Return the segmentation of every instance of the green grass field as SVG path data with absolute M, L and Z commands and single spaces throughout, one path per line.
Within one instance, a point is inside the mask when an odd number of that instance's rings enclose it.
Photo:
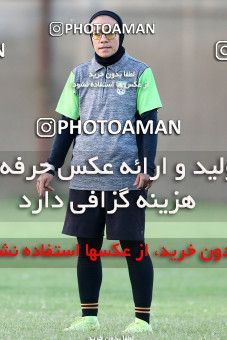
M 70 324 L 74 317 L 80 314 L 80 303 L 78 293 L 75 270 L 71 268 L 14 268 L 0 269 L 0 299 L 1 303 L 0 322 L 0 339 L 87 339 L 101 336 L 105 338 L 116 337 L 121 338 L 121 330 L 134 319 L 134 308 L 128 274 L 126 266 L 125 268 L 103 268 L 103 281 L 99 304 L 99 318 L 102 329 L 98 332 L 87 334 L 63 333 L 62 329 Z M 227 339 L 227 269 L 175 268 L 171 269 L 155 268 L 155 274 L 151 321 L 154 332 L 154 336 L 134 336 L 134 339 Z M 146 222 L 146 237 L 180 237 L 206 237 L 223 238 L 227 237 L 226 222 L 160 222 Z M 0 222 L 0 229 L 1 241 L 8 237 L 18 238 L 23 237 L 32 238 L 48 237 L 52 238 L 61 237 L 62 222 L 16 222 Z M 149 215 L 146 219 L 150 221 Z

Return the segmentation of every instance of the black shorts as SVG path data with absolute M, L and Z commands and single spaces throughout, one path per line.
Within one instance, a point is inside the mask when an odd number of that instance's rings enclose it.
M 129 207 L 118 207 L 114 213 L 110 214 L 106 212 L 113 209 L 114 205 L 114 199 L 117 199 L 118 204 L 124 204 L 124 202 L 119 196 L 119 191 L 117 191 L 117 195 L 113 195 L 113 191 L 104 191 L 104 207 L 101 206 L 101 195 L 102 191 L 95 191 L 95 195 L 97 198 L 99 203 L 97 207 L 92 207 L 88 208 L 81 214 L 76 214 L 71 211 L 70 206 L 70 201 L 73 202 L 73 209 L 78 210 L 77 204 L 89 204 L 88 199 L 92 192 L 88 190 L 80 190 L 70 189 L 66 215 L 63 228 L 62 233 L 68 235 L 89 238 L 104 236 L 105 226 L 106 224 L 106 238 L 109 240 L 144 240 L 145 224 L 145 208 L 139 208 L 136 203 L 141 194 L 147 200 L 147 192 L 144 188 L 139 190 L 130 190 L 125 196 L 129 203 Z

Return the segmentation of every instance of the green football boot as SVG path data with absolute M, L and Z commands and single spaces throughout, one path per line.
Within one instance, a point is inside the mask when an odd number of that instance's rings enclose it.
M 143 320 L 136 317 L 135 316 L 135 321 L 127 326 L 125 330 L 121 333 L 125 334 L 128 333 L 133 334 L 145 332 L 153 333 L 151 325 L 147 322 Z
M 96 331 L 100 329 L 100 325 L 97 316 L 85 316 L 83 317 L 81 316 L 75 318 L 73 323 L 68 327 L 63 330 L 63 331 L 67 332 L 68 331 L 76 331 L 81 332 Z

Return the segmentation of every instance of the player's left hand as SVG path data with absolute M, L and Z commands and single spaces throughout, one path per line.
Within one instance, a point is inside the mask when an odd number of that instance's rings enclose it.
M 135 181 L 134 184 L 137 188 L 137 189 L 144 188 L 146 189 L 144 190 L 148 190 L 151 186 L 153 182 L 154 181 L 150 180 L 150 176 L 146 174 L 142 173 L 139 173 L 137 176 Z

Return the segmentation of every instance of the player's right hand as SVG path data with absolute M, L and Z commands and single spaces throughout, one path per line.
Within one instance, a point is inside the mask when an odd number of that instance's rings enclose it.
M 52 180 L 54 176 L 52 174 L 48 173 L 43 173 L 45 174 L 42 174 L 37 178 L 36 187 L 38 193 L 40 198 L 43 198 L 46 190 L 53 191 L 55 190 L 49 185 Z

